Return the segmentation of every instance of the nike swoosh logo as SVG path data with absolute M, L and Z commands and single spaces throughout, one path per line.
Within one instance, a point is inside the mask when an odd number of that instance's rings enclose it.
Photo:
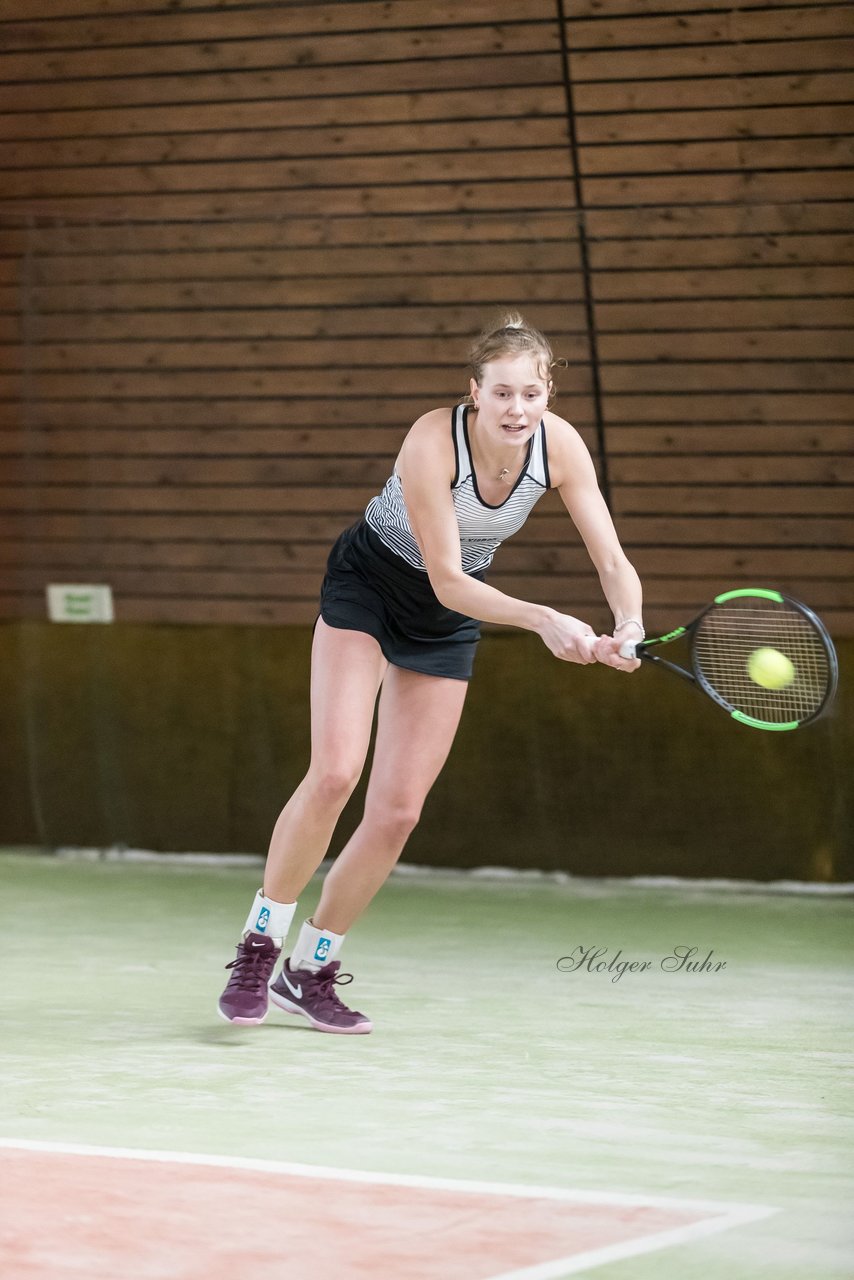
M 294 986 L 288 979 L 284 971 L 281 976 L 285 984 L 297 1000 L 302 998 L 302 989 L 301 984 Z

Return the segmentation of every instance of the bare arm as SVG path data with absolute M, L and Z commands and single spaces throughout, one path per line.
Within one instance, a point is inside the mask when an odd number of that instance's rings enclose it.
M 421 550 L 430 581 L 438 599 L 445 607 L 482 621 L 514 626 L 535 632 L 558 658 L 583 663 L 595 661 L 593 646 L 596 638 L 592 628 L 579 620 L 546 607 L 512 597 L 468 575 L 463 571 L 458 527 L 450 489 L 455 465 L 453 446 L 448 426 L 450 410 L 444 409 L 427 414 L 414 425 L 404 443 L 397 464 L 412 530 Z
M 597 659 L 624 670 L 635 670 L 639 663 L 619 659 L 619 647 L 625 642 L 642 638 L 642 586 L 637 573 L 621 547 L 610 513 L 599 488 L 594 466 L 588 450 L 573 427 L 550 413 L 547 422 L 550 462 L 553 478 L 563 501 L 584 542 L 599 577 L 603 592 L 614 616 L 615 625 L 613 637 L 602 637 L 596 647 Z

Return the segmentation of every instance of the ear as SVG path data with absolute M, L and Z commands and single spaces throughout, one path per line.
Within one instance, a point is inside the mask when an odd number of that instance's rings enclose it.
M 477 405 L 478 399 L 478 393 L 480 389 L 476 380 L 472 377 L 470 380 L 470 396 L 475 405 Z

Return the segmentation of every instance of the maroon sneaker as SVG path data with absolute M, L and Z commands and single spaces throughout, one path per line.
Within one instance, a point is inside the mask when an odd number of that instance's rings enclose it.
M 268 1008 L 268 984 L 281 949 L 271 938 L 250 931 L 238 946 L 236 959 L 225 967 L 233 971 L 219 1002 L 219 1014 L 227 1021 L 242 1025 L 255 1025 L 264 1021 Z
M 303 1016 L 319 1031 L 342 1034 L 365 1034 L 373 1029 L 371 1021 L 364 1015 L 345 1006 L 335 991 L 336 985 L 346 985 L 352 981 L 352 974 L 338 974 L 340 961 L 332 961 L 316 973 L 303 969 L 292 970 L 286 960 L 281 975 L 269 988 L 270 1000 L 282 1011 Z

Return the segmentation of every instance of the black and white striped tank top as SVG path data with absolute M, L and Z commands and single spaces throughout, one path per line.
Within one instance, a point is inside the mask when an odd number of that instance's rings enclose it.
M 452 429 L 456 460 L 456 470 L 451 489 L 460 535 L 463 571 L 467 573 L 479 572 L 488 567 L 499 545 L 522 527 L 534 505 L 549 487 L 549 477 L 545 427 L 542 420 L 529 442 L 525 466 L 506 499 L 496 506 L 485 503 L 479 493 L 470 450 L 467 423 L 469 406 L 459 405 L 452 411 Z M 420 549 L 412 533 L 399 475 L 394 471 L 379 495 L 372 499 L 365 512 L 365 521 L 386 546 L 413 567 L 426 572 Z

